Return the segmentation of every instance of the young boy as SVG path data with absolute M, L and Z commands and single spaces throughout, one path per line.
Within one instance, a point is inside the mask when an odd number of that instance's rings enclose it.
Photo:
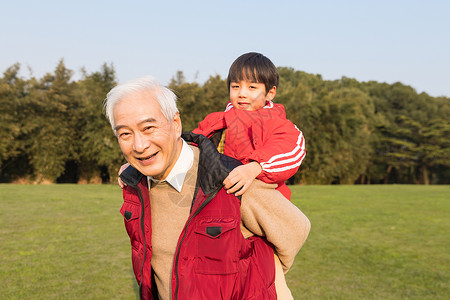
M 277 188 L 286 198 L 290 199 L 290 189 L 283 183 L 296 173 L 305 155 L 305 145 L 302 133 L 291 121 L 287 120 L 284 108 L 281 104 L 276 104 L 272 102 L 275 96 L 279 80 L 278 71 L 272 62 L 262 54 L 251 52 L 242 55 L 235 60 L 230 68 L 227 81 L 230 96 L 230 100 L 224 112 L 216 112 L 208 115 L 193 132 L 207 136 L 218 145 L 219 152 L 223 149 L 223 153 L 239 160 L 244 164 L 234 169 L 224 181 L 224 185 L 229 193 L 233 193 L 237 196 L 242 195 L 248 188 L 253 180 L 257 178 L 267 183 L 278 183 Z
M 278 71 L 272 62 L 262 54 L 252 52 L 244 54 L 237 58 L 230 67 L 227 82 L 230 96 L 230 100 L 224 112 L 216 112 L 208 115 L 193 132 L 207 136 L 217 145 L 220 152 L 240 160 L 243 164 L 232 171 L 224 181 L 224 186 L 229 193 L 233 193 L 237 196 L 242 195 L 248 188 L 254 179 L 257 178 L 267 183 L 278 183 L 277 189 L 290 201 L 290 189 L 283 183 L 296 173 L 305 155 L 305 143 L 302 133 L 291 121 L 287 120 L 284 108 L 281 104 L 276 104 L 272 102 L 276 94 L 279 80 Z M 275 283 L 278 299 L 293 299 L 290 291 L 286 284 L 281 262 L 275 253 Z

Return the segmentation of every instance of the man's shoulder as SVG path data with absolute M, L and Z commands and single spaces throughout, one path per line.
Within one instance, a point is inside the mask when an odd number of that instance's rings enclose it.
M 184 132 L 181 137 L 188 143 L 193 143 L 197 146 L 191 146 L 193 150 L 198 151 L 199 163 L 198 177 L 201 179 L 199 181 L 204 191 L 211 191 L 219 186 L 221 186 L 224 179 L 228 176 L 229 172 L 242 163 L 231 157 L 219 153 L 213 143 L 205 136 L 191 132 Z

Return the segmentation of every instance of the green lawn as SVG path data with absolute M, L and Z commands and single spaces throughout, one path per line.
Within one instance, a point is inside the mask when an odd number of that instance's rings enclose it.
M 312 224 L 312 228 L 309 238 L 297 257 L 294 266 L 288 274 L 287 279 L 295 299 L 450 299 L 450 186 L 375 185 L 377 186 L 302 186 L 293 188 L 293 199 L 309 218 Z
M 450 186 L 378 186 L 292 186 L 294 203 L 302 209 L 312 222 L 311 234 L 286 277 L 295 299 L 448 299 L 450 279 Z M 136 287 L 131 268 L 129 245 L 122 218 L 118 211 L 121 205 L 121 190 L 115 185 L 12 185 L 0 184 L 0 294 L 2 299 L 136 299 Z

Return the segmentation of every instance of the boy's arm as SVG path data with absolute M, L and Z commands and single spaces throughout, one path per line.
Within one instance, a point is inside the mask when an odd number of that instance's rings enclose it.
M 191 132 L 198 134 L 201 134 L 209 138 L 215 131 L 225 128 L 226 126 L 223 116 L 224 112 L 215 112 L 206 116 L 205 119 L 200 122 L 198 127 Z
M 305 141 L 302 133 L 293 123 L 288 120 L 285 120 L 270 132 L 266 133 L 263 145 L 256 145 L 255 150 L 250 153 L 246 158 L 250 161 L 256 161 L 262 166 L 262 173 L 256 178 L 268 183 L 272 183 L 283 182 L 293 176 L 297 171 L 305 156 Z
M 308 219 L 293 203 L 289 201 L 279 192 L 275 189 L 276 185 L 272 184 L 267 184 L 259 180 L 254 180 L 247 192 L 242 196 L 241 207 L 241 216 L 244 227 L 255 235 L 265 236 L 269 242 L 273 244 L 276 253 L 279 257 L 285 272 L 292 266 L 295 257 L 306 240 L 310 230 L 311 225 Z

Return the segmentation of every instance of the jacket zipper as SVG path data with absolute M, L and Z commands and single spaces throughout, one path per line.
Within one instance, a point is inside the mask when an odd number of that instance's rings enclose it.
M 186 236 L 188 230 L 187 230 L 192 220 L 209 202 L 216 196 L 220 189 L 210 194 L 207 198 L 201 205 L 197 210 L 189 219 L 186 224 L 183 237 L 182 238 L 177 249 L 174 268 L 176 280 L 175 296 L 175 300 L 179 299 L 178 298 L 179 283 L 178 264 L 181 246 Z
M 139 285 L 139 294 L 141 300 L 142 298 L 142 286 L 144 279 L 144 275 L 143 270 L 147 254 L 147 247 L 145 237 L 145 230 L 144 215 L 145 217 L 144 201 L 143 196 L 141 191 L 138 187 L 137 185 L 130 185 L 136 190 L 137 190 L 141 204 L 141 228 L 143 240 L 144 248 L 144 258 L 142 263 L 140 272 L 141 276 L 141 281 Z

